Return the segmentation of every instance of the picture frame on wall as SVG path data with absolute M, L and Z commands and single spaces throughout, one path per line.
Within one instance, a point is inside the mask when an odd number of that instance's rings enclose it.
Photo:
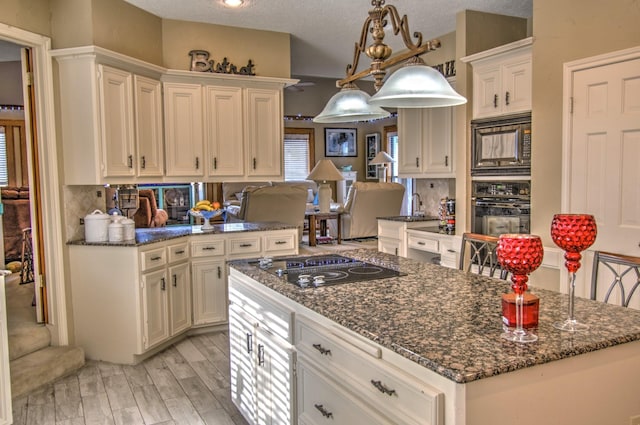
M 366 169 L 366 179 L 379 179 L 378 172 L 379 167 L 376 165 L 369 165 L 369 162 L 377 155 L 380 150 L 380 133 L 370 133 L 365 136 L 366 150 L 366 160 L 367 164 Z
M 357 157 L 357 129 L 325 128 L 325 157 Z

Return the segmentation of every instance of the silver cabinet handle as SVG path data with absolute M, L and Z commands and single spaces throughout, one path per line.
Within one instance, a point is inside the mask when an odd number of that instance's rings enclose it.
M 176 251 L 175 254 L 180 255 L 185 253 L 185 250 L 179 250 L 181 251 Z
M 331 350 L 329 349 L 324 348 L 321 344 L 315 344 L 311 345 L 323 355 L 331 355 Z
M 245 248 L 252 247 L 252 244 L 250 243 L 244 243 L 239 245 L 241 246 L 239 247 Z
M 288 242 L 286 241 L 276 241 L 275 244 L 278 245 L 286 244 Z
M 158 257 L 151 257 L 150 260 L 153 261 L 157 261 L 161 259 L 162 257 L 160 256 L 156 256 Z
M 377 389 L 381 392 L 390 396 L 395 395 L 396 391 L 392 389 L 389 389 L 382 384 L 381 381 L 371 380 L 371 384 Z
M 314 407 L 326 418 L 333 418 L 333 417 L 332 413 L 326 410 L 322 404 L 314 404 Z
M 166 281 L 164 277 L 162 278 L 161 279 L 161 290 L 165 291 L 166 289 Z
M 201 248 L 206 251 L 212 250 L 216 250 L 216 247 L 214 246 L 209 246 Z
M 177 276 L 175 273 L 173 276 L 173 286 L 176 287 L 177 287 Z
M 265 361 L 264 358 L 264 345 L 260 344 L 258 344 L 258 364 L 259 366 L 263 366 Z
M 252 351 L 252 334 L 248 332 L 246 334 L 246 343 L 247 353 L 251 353 Z

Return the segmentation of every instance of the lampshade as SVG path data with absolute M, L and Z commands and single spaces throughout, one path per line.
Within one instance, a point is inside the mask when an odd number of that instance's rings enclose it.
M 390 116 L 390 112 L 368 103 L 371 95 L 361 90 L 354 83 L 348 83 L 343 86 L 341 90 L 330 99 L 321 113 L 313 119 L 313 122 L 320 123 L 338 123 L 371 120 L 385 118 Z
M 371 97 L 369 101 L 370 105 L 401 108 L 421 108 L 454 106 L 466 103 L 466 99 L 455 91 L 440 72 L 429 66 L 425 65 L 421 59 L 417 58 L 414 62 L 409 62 L 388 77 L 378 92 Z
M 384 151 L 380 151 L 373 159 L 369 161 L 370 166 L 371 165 L 375 165 L 382 164 L 391 163 L 394 161 L 392 157 Z
M 331 160 L 323 159 L 318 162 L 315 166 L 311 172 L 307 177 L 307 179 L 317 181 L 336 181 L 345 179 L 343 176 Z

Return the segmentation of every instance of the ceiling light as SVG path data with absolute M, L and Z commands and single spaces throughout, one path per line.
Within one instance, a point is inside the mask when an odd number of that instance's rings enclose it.
M 352 108 L 344 109 L 345 113 L 340 117 L 340 108 L 332 107 L 332 103 L 337 103 L 336 96 L 341 95 L 346 86 L 364 77 L 373 77 L 375 90 L 379 92 L 368 100 L 368 106 L 411 108 L 441 107 L 458 105 L 466 102 L 466 99 L 455 92 L 443 76 L 437 71 L 425 65 L 419 56 L 440 47 L 440 40 L 423 41 L 421 32 L 414 32 L 412 38 L 406 14 L 401 18 L 396 8 L 391 5 L 385 5 L 385 0 L 371 0 L 373 7 L 363 25 L 359 41 L 355 47 L 353 63 L 347 66 L 347 76 L 336 84 L 342 88 L 341 92 L 331 98 L 324 110 L 314 121 L 319 122 L 347 122 L 360 120 L 371 112 L 363 107 L 360 111 Z M 406 50 L 392 57 L 392 49 L 383 42 L 385 34 L 384 29 L 390 20 L 394 35 L 401 34 Z M 358 67 L 359 57 L 363 52 L 372 60 L 369 68 L 356 73 Z M 407 63 L 392 75 L 387 82 L 383 82 L 387 72 L 386 68 Z M 365 46 L 370 33 L 372 38 L 372 44 Z M 330 119 L 332 121 L 320 121 Z
M 226 6 L 231 7 L 237 7 L 241 6 L 244 2 L 244 0 L 223 0 L 223 2 Z
M 341 90 L 330 99 L 321 113 L 312 120 L 317 123 L 334 123 L 364 121 L 385 118 L 391 115 L 389 112 L 377 106 L 371 105 L 368 102 L 370 98 L 369 94 L 361 90 L 354 83 L 348 83 L 343 86 Z

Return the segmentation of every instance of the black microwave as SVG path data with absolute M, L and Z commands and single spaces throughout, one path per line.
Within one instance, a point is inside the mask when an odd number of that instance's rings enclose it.
M 472 163 L 471 176 L 488 175 L 530 175 L 531 161 L 531 113 L 503 117 L 471 121 L 472 137 Z

